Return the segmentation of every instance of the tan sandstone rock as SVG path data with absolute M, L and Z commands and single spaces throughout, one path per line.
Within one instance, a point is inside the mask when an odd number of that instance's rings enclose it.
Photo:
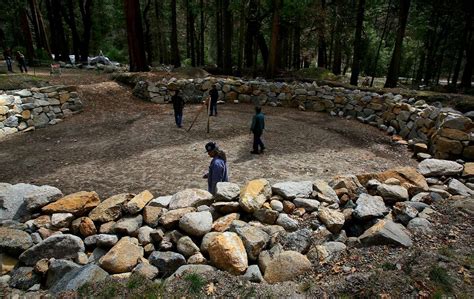
M 249 213 L 253 213 L 258 209 L 262 207 L 262 206 L 268 198 L 270 198 L 272 191 L 271 186 L 267 180 L 263 179 L 256 179 L 258 180 L 253 180 L 247 183 L 241 190 L 239 203 L 243 210 Z
M 142 247 L 138 246 L 138 241 L 134 238 L 126 237 L 122 237 L 114 246 L 111 250 L 99 260 L 99 265 L 109 273 L 114 274 L 129 272 L 136 266 L 139 261 L 143 256 L 144 252 Z
M 80 224 L 79 225 L 79 231 L 81 235 L 85 237 L 96 234 L 97 232 L 97 228 L 96 228 L 94 223 L 91 219 L 87 217 L 83 217 Z
M 266 267 L 265 271 L 264 278 L 268 283 L 274 283 L 292 280 L 297 276 L 303 274 L 311 269 L 311 262 L 307 258 L 307 257 L 298 252 L 294 251 L 284 251 L 275 257 L 270 261 Z
M 133 198 L 133 195 L 128 193 L 123 193 L 116 195 L 112 196 L 103 201 L 95 208 L 90 212 L 89 216 L 93 221 L 102 222 L 107 222 L 115 220 L 122 216 L 122 206 L 127 202 Z
M 238 213 L 233 213 L 219 218 L 213 223 L 212 228 L 213 231 L 222 232 L 228 230 L 232 223 L 232 221 L 237 220 L 241 217 L 240 216 Z
M 357 177 L 362 184 L 366 185 L 369 180 L 374 179 L 378 180 L 380 182 L 384 182 L 388 179 L 392 178 L 399 179 L 401 186 L 408 190 L 409 194 L 413 195 L 413 194 L 428 190 L 428 185 L 423 175 L 418 172 L 415 168 L 409 167 L 400 167 L 392 169 L 379 173 L 375 173 L 358 175 Z
M 215 236 L 209 245 L 208 251 L 212 264 L 222 270 L 235 274 L 240 274 L 244 273 L 248 266 L 248 260 L 246 251 L 243 242 L 236 233 L 230 232 L 225 232 L 216 236 Z
M 58 200 L 43 207 L 42 210 L 43 212 L 48 214 L 57 213 L 71 213 L 77 215 L 82 215 L 86 213 L 97 206 L 100 202 L 99 195 L 95 192 L 90 192 L 83 191 L 75 193 L 66 196 Z
M 145 190 L 140 193 L 133 198 L 127 203 L 125 205 L 125 210 L 130 214 L 135 214 L 142 210 L 146 205 L 147 203 L 153 199 L 153 197 L 152 193 L 147 190 Z

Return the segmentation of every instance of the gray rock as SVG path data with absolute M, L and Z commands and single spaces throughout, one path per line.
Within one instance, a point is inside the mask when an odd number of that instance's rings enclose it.
M 321 263 L 325 263 L 338 258 L 341 253 L 345 251 L 347 247 L 344 243 L 338 242 L 327 242 L 320 245 L 316 245 L 312 247 L 309 251 L 307 255 L 310 260 L 317 262 L 317 264 Z
M 210 232 L 203 236 L 200 247 L 200 249 L 202 253 L 207 253 L 209 245 L 215 237 L 221 234 L 221 232 Z
M 425 200 L 425 198 L 430 198 L 430 193 L 428 192 L 421 192 L 412 197 L 410 201 L 413 202 L 418 202 L 423 203 Z
M 249 225 L 244 225 L 246 226 L 235 227 L 234 230 L 243 242 L 247 255 L 250 260 L 257 260 L 260 253 L 267 245 L 270 239 L 269 235 L 259 228 Z
M 54 294 L 70 290 L 77 290 L 81 287 L 87 283 L 96 283 L 104 280 L 108 277 L 108 273 L 98 266 L 94 264 L 89 264 L 80 268 L 69 272 L 61 279 L 52 286 L 49 291 Z
M 59 228 L 64 228 L 68 227 L 75 218 L 75 216 L 71 213 L 55 213 L 51 215 L 51 223 L 54 227 Z
M 40 243 L 30 248 L 21 254 L 19 258 L 23 263 L 29 266 L 35 265 L 37 261 L 43 258 L 56 258 L 60 259 L 65 258 L 74 258 L 78 252 L 84 252 L 85 249 L 83 241 L 78 237 L 73 235 L 67 234 L 63 234 L 61 235 L 54 235 L 44 240 Z
M 417 217 L 408 222 L 407 228 L 411 231 L 417 232 L 428 233 L 432 231 L 432 224 L 426 219 Z
M 8 117 L 4 122 L 4 125 L 7 127 L 16 127 L 20 124 L 19 123 L 18 117 L 14 116 L 12 116 Z
M 393 203 L 401 201 L 405 201 L 409 199 L 408 190 L 400 186 L 394 185 L 381 184 L 377 187 L 377 191 L 379 195 L 383 197 L 384 201 L 388 203 Z
M 431 159 L 426 159 L 419 163 L 417 169 L 420 173 L 426 177 L 435 176 L 450 176 L 460 174 L 463 170 L 463 166 L 456 162 L 447 160 Z
M 107 254 L 108 250 L 109 249 L 99 248 L 101 247 L 96 247 L 93 251 L 89 257 L 88 262 L 89 264 L 93 263 L 94 264 L 99 264 L 99 262 L 100 258 Z
M 290 250 L 305 254 L 308 250 L 311 245 L 311 241 L 312 231 L 309 229 L 301 229 L 294 232 L 284 234 L 280 236 L 279 241 L 282 245 L 285 250 Z
M 199 248 L 192 240 L 189 236 L 184 236 L 179 239 L 177 243 L 177 248 L 178 252 L 185 256 L 187 258 L 200 251 Z
M 293 201 L 296 207 L 305 209 L 305 211 L 310 212 L 318 210 L 320 203 L 318 200 L 301 198 L 295 198 Z
M 216 212 L 223 214 L 227 214 L 234 213 L 238 212 L 240 210 L 240 206 L 239 202 L 216 202 L 212 204 L 212 206 Z
M 329 184 L 322 180 L 317 179 L 313 183 L 313 190 L 317 192 L 318 198 L 321 201 L 329 203 L 339 203 L 339 199 L 336 193 L 329 185 Z
M 259 265 L 250 265 L 243 276 L 244 279 L 253 282 L 260 283 L 264 281 L 262 274 L 258 266 Z
M 24 199 L 26 203 L 26 206 L 29 211 L 37 210 L 50 203 L 55 201 L 63 196 L 63 194 L 58 188 L 46 185 L 42 186 L 39 186 L 37 190 L 26 195 Z
M 449 192 L 454 195 L 456 195 L 469 196 L 474 195 L 474 191 L 469 188 L 463 184 L 463 183 L 456 179 L 453 178 L 449 181 L 448 186 L 448 192 Z
M 403 225 L 395 223 L 389 220 L 380 220 L 374 225 L 365 231 L 359 238 L 360 242 L 364 245 L 368 246 L 373 245 L 400 245 L 406 247 L 410 247 L 413 243 L 409 234 L 403 226 Z
M 284 250 L 281 244 L 276 244 L 276 245 L 271 248 L 271 249 L 264 251 L 261 252 L 259 256 L 258 263 L 259 267 L 262 271 L 264 274 L 268 264 L 277 256 L 283 252 Z
M 185 214 L 179 221 L 179 227 L 184 231 L 189 234 L 193 236 L 202 236 L 211 231 L 212 227 L 213 218 L 211 213 L 207 211 L 201 212 L 193 212 Z
M 84 242 L 86 246 L 97 246 L 105 248 L 109 248 L 114 246 L 118 241 L 118 236 L 109 234 L 96 234 L 98 235 L 93 235 L 89 236 L 84 239 Z
M 149 257 L 148 259 L 152 265 L 156 266 L 159 270 L 160 276 L 168 277 L 176 271 L 180 267 L 185 264 L 186 264 L 186 260 L 184 256 L 178 253 L 173 252 L 169 251 L 166 252 L 154 251 Z
M 15 90 L 14 95 L 22 97 L 31 97 L 32 95 L 31 91 L 30 91 L 26 89 L 21 89 L 23 90 L 16 91 Z
M 399 202 L 394 205 L 392 213 L 394 214 L 395 218 L 398 222 L 400 222 L 405 225 L 407 225 L 409 221 L 416 217 L 418 213 L 418 210 L 404 202 Z
M 277 200 L 271 200 L 270 205 L 272 209 L 276 211 L 281 212 L 283 211 L 283 203 L 281 201 Z
M 135 216 L 124 217 L 118 220 L 115 225 L 114 228 L 114 232 L 127 235 L 131 235 L 135 234 L 142 225 L 143 221 L 143 217 L 140 213 L 139 215 Z
M 227 182 L 218 182 L 216 186 L 216 190 L 215 199 L 217 201 L 232 201 L 237 200 L 240 193 L 240 188 L 238 184 Z
M 182 208 L 192 207 L 196 207 L 202 205 L 208 205 L 212 204 L 213 200 L 212 194 L 207 191 L 199 189 L 186 189 L 173 195 L 170 201 L 169 205 L 169 209 L 172 210 Z
M 33 246 L 33 242 L 31 237 L 27 232 L 20 230 L 3 227 L 0 227 L 0 252 L 4 252 L 15 257 L 17 257 L 23 252 L 32 246 Z
M 152 200 L 147 204 L 150 206 L 166 208 L 168 207 L 171 200 L 172 196 L 161 196 Z
M 381 196 L 372 196 L 368 194 L 364 193 L 359 196 L 357 201 L 357 205 L 353 212 L 354 217 L 361 220 L 369 220 L 375 218 L 380 218 L 386 215 L 389 211 L 384 202 Z
M 30 213 L 28 209 L 25 201 L 25 197 L 29 196 L 34 193 L 38 191 L 39 187 L 33 185 L 20 183 L 15 185 L 5 185 L 0 187 L 0 220 L 28 220 L 30 217 Z
M 40 283 L 41 279 L 41 277 L 33 271 L 33 267 L 21 267 L 14 269 L 11 273 L 11 278 L 9 282 L 9 286 L 16 289 L 27 290 L 33 286 L 34 285 Z
M 421 202 L 409 201 L 405 201 L 404 204 L 414 208 L 419 212 L 423 211 L 425 208 L 429 207 L 429 205 L 425 203 Z
M 55 284 L 60 280 L 68 273 L 79 269 L 80 267 L 79 265 L 69 260 L 55 259 L 54 258 L 50 260 L 47 274 L 46 285 L 49 288 Z
M 139 263 L 132 271 L 132 273 L 135 273 L 144 277 L 148 279 L 148 280 L 152 280 L 156 277 L 158 276 L 159 272 L 158 268 L 150 264 L 146 263 Z
M 138 239 L 139 243 L 143 246 L 152 242 L 151 234 L 154 230 L 154 229 L 148 226 L 144 226 L 138 229 Z
M 277 183 L 272 186 L 272 190 L 273 194 L 281 195 L 285 199 L 289 199 L 289 200 L 293 199 L 297 197 L 306 198 L 311 194 L 313 190 L 313 186 L 312 182 L 308 181 L 304 181 L 300 182 L 285 182 Z
M 253 214 L 254 218 L 255 218 L 259 221 L 266 224 L 274 224 L 279 214 L 277 211 L 263 208 L 256 210 Z
M 298 221 L 292 218 L 287 214 L 283 213 L 280 213 L 278 217 L 276 223 L 277 224 L 283 227 L 285 230 L 290 231 L 294 231 L 298 229 L 299 228 L 299 224 Z

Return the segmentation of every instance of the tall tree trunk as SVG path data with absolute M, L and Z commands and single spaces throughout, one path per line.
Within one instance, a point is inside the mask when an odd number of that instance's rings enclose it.
M 160 64 L 162 64 L 169 63 L 168 54 L 167 55 L 168 52 L 165 43 L 166 38 L 165 37 L 163 30 L 163 26 L 157 26 L 157 37 L 158 41 L 159 59 Z M 156 19 L 157 24 L 162 24 L 165 22 L 163 16 L 162 11 L 163 7 L 160 5 L 159 0 L 155 0 L 155 14 L 157 21 Z
M 186 9 L 187 15 L 186 19 L 187 29 L 187 57 L 192 59 L 191 60 L 191 64 L 193 67 L 196 66 L 196 62 L 195 37 L 195 22 L 194 13 L 191 3 L 190 5 L 190 0 L 186 0 Z
M 293 68 L 297 70 L 299 70 L 301 65 L 300 46 L 301 30 L 299 17 L 297 17 L 297 20 L 294 27 L 293 40 Z
M 81 62 L 86 65 L 88 61 L 89 52 L 89 48 L 91 36 L 92 20 L 92 9 L 93 0 L 80 0 L 79 3 L 83 26 L 83 34 L 81 46 Z
M 37 49 L 39 49 L 43 48 L 43 43 L 39 27 L 39 23 L 37 13 L 36 14 L 35 0 L 28 0 L 28 4 L 30 9 L 31 14 L 31 18 L 30 19 L 33 26 L 35 38 L 36 45 Z
M 363 24 L 365 9 L 365 0 L 359 0 L 357 12 L 357 16 L 355 36 L 354 43 L 354 51 L 352 67 L 352 71 L 350 80 L 350 84 L 357 86 L 358 84 L 358 78 L 360 70 L 360 62 L 362 55 L 362 47 L 361 36 Z
M 143 30 L 141 22 L 141 15 L 139 2 L 134 0 L 124 0 L 124 5 L 127 29 L 127 33 L 128 47 L 129 57 L 130 71 L 132 72 L 149 71 L 147 63 L 144 46 Z
M 474 40 L 471 35 L 470 42 L 467 44 L 469 45 L 466 52 L 466 62 L 465 64 L 460 86 L 463 88 L 471 88 L 472 86 L 472 80 L 474 61 Z
M 277 67 L 278 47 L 279 38 L 280 30 L 280 12 L 282 4 L 282 0 L 275 0 L 273 4 L 274 5 L 273 9 L 272 26 L 272 31 L 270 47 L 270 52 L 268 58 L 267 70 L 266 73 L 268 78 L 273 78 L 275 75 Z
M 179 67 L 181 66 L 180 55 L 178 45 L 177 21 L 176 18 L 177 18 L 176 7 L 176 0 L 171 0 L 171 39 L 170 37 L 171 47 L 172 63 L 175 67 Z
M 373 67 L 372 70 L 372 76 L 370 84 L 370 87 L 374 86 L 373 85 L 376 74 L 378 61 L 380 55 L 380 51 L 384 40 L 387 28 L 389 16 L 391 5 L 391 0 L 388 1 L 388 2 L 386 15 L 383 29 L 382 34 L 379 41 Z
M 326 8 L 326 0 L 321 0 L 321 13 L 323 17 L 320 23 L 322 24 L 323 28 L 321 28 L 318 32 L 318 67 L 322 68 L 326 68 L 327 64 L 326 42 L 324 25 L 326 22 L 325 14 Z
M 204 65 L 205 63 L 205 40 L 204 36 L 205 32 L 204 13 L 204 1 L 202 0 L 200 0 L 200 48 L 199 65 Z
M 222 0 L 222 6 L 223 28 L 224 28 L 223 37 L 224 48 L 223 65 L 224 73 L 229 74 L 233 73 L 232 72 L 232 14 L 229 5 L 229 0 Z
M 43 41 L 44 48 L 47 52 L 50 56 L 51 54 L 51 50 L 48 37 L 47 36 L 44 22 L 41 10 L 38 6 L 36 2 L 35 3 L 36 11 L 39 25 L 40 33 L 41 37 Z
M 426 58 L 426 53 L 425 48 L 424 48 L 420 50 L 421 56 L 420 54 L 420 59 L 418 67 L 416 74 L 415 81 L 414 83 L 417 84 L 421 84 L 421 83 L 423 79 L 424 69 Z
M 461 43 L 459 44 L 459 48 L 455 65 L 451 82 L 451 85 L 456 86 L 458 80 L 461 67 L 462 59 L 463 61 L 464 52 L 468 50 L 468 37 L 472 23 L 472 13 L 473 15 L 472 6 L 472 1 L 468 1 L 464 4 L 466 5 L 465 10 L 465 27 L 462 32 Z
M 340 14 L 342 9 L 342 4 L 340 1 L 336 1 L 335 4 L 336 5 L 335 12 L 336 10 L 335 17 L 335 29 L 334 52 L 334 56 L 332 68 L 332 72 L 336 75 L 340 75 L 341 73 L 342 55 L 342 48 L 341 50 L 342 44 L 341 38 L 342 28 L 342 22 Z
M 147 64 L 151 66 L 153 62 L 154 58 L 154 53 L 152 40 L 150 15 L 149 15 L 151 7 L 151 0 L 147 0 L 143 11 L 143 17 L 145 26 L 144 37 L 144 44 L 146 51 Z
M 239 29 L 239 34 L 238 55 L 238 60 L 237 64 L 238 72 L 241 73 L 243 62 L 244 47 L 245 27 L 245 9 L 246 3 L 247 1 L 242 0 L 241 3 L 240 8 Z
M 63 16 L 71 31 L 73 47 L 73 53 L 75 57 L 75 64 L 76 62 L 77 64 L 80 59 L 79 55 L 81 42 L 80 39 L 76 24 L 74 10 L 74 4 L 73 0 L 67 0 L 66 4 L 67 8 L 63 5 Z
M 399 23 L 395 44 L 385 84 L 385 88 L 391 88 L 396 87 L 399 75 L 401 59 L 403 41 L 408 17 L 410 4 L 411 0 L 400 0 Z
M 217 63 L 216 63 L 219 68 L 223 68 L 223 39 L 222 18 L 222 1 L 224 0 L 215 0 L 216 2 L 216 6 L 215 4 L 216 10 L 215 16 L 216 28 L 216 59 Z
M 26 44 L 26 57 L 29 59 L 34 59 L 35 55 L 33 45 L 33 40 L 31 31 L 30 26 L 28 20 L 27 10 L 28 9 L 24 8 L 21 11 L 21 15 L 20 24 Z
M 48 13 L 48 17 L 50 24 L 50 28 L 53 47 L 52 52 L 54 53 L 56 61 L 69 61 L 69 51 L 65 35 L 61 12 L 61 0 L 46 0 L 45 2 Z

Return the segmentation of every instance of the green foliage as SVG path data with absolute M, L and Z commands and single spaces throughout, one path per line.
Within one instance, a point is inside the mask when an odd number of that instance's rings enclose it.
M 395 270 L 397 269 L 396 264 L 395 264 L 388 262 L 386 262 L 381 265 L 380 264 L 380 268 L 381 268 L 386 271 L 390 271 Z
M 189 292 L 193 294 L 197 294 L 201 292 L 202 288 L 206 285 L 207 282 L 205 278 L 200 275 L 196 273 L 189 273 L 184 276 L 184 280 L 188 282 L 189 284 Z
M 429 278 L 443 291 L 447 292 L 451 292 L 453 287 L 453 280 L 445 268 L 437 266 L 432 266 L 429 273 Z
M 132 274 L 128 280 L 126 284 L 126 287 L 129 289 L 135 289 L 140 287 L 146 283 L 146 278 L 141 275 L 137 274 Z

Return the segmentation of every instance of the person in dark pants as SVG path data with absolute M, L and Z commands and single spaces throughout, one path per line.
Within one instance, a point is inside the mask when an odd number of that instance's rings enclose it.
M 13 72 L 12 66 L 11 49 L 7 47 L 3 53 L 4 58 L 7 65 L 7 68 L 9 72 Z
M 209 94 L 211 99 L 210 102 L 210 114 L 208 115 L 213 116 L 213 115 L 217 116 L 217 103 L 219 96 L 216 83 L 214 84 L 212 89 L 210 90 Z
M 182 128 L 183 112 L 184 107 L 185 103 L 183 98 L 179 95 L 179 90 L 176 90 L 174 95 L 172 96 L 172 100 L 174 112 L 175 120 L 177 127 Z
M 265 127 L 264 116 L 264 115 L 261 111 L 261 107 L 255 107 L 256 114 L 253 117 L 250 131 L 254 134 L 253 147 L 253 151 L 251 151 L 251 154 L 260 154 L 264 152 L 265 147 L 261 139 L 262 134 Z M 260 146 L 260 150 L 259 152 L 259 148 Z
M 216 190 L 216 186 L 218 182 L 229 182 L 228 175 L 228 169 L 226 161 L 226 155 L 224 151 L 220 150 L 215 142 L 208 142 L 205 146 L 206 151 L 212 159 L 209 168 L 209 172 L 202 177 L 208 179 L 208 190 L 211 194 L 215 194 Z
M 19 51 L 17 51 L 16 54 L 16 59 L 19 64 L 19 67 L 22 73 L 24 72 L 28 73 L 28 72 L 24 55 Z

